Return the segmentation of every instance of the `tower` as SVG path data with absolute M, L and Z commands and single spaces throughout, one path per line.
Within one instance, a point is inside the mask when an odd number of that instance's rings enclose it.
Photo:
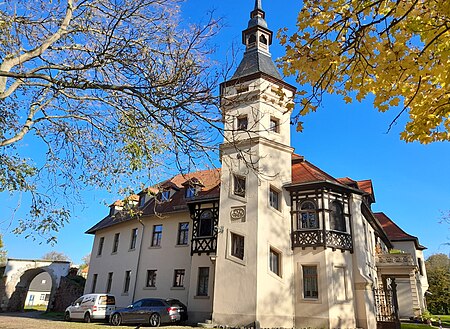
M 268 27 L 260 0 L 256 0 L 247 28 L 242 32 L 242 41 L 246 48 L 242 61 L 231 79 L 221 84 L 221 104 L 224 121 L 224 141 L 221 147 L 221 159 L 222 165 L 217 250 L 214 287 L 213 320 L 216 324 L 244 325 L 258 320 L 263 327 L 293 327 L 293 266 L 290 239 L 290 207 L 289 194 L 282 187 L 291 181 L 291 160 L 293 150 L 290 146 L 290 118 L 295 88 L 283 81 L 271 58 L 270 49 L 273 33 Z

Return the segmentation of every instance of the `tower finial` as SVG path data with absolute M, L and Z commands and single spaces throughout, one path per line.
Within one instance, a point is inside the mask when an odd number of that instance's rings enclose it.
M 261 0 L 255 0 L 255 8 L 253 9 L 258 10 L 262 10 Z

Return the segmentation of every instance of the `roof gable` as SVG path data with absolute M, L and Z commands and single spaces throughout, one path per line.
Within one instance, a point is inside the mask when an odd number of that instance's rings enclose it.
M 407 233 L 403 230 L 392 220 L 388 216 L 382 212 L 373 213 L 374 215 L 380 223 L 383 229 L 386 233 L 388 237 L 391 241 L 414 241 L 416 246 L 420 251 L 427 248 L 419 244 L 418 238 Z

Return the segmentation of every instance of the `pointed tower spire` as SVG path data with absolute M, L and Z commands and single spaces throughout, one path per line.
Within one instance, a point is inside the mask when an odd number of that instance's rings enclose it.
M 255 0 L 255 4 L 254 8 L 250 13 L 250 19 L 247 28 L 242 33 L 242 42 L 247 47 L 242 60 L 232 79 L 240 78 L 257 73 L 264 73 L 277 79 L 282 80 L 282 79 L 271 58 L 269 48 L 272 43 L 273 32 L 269 29 L 265 17 L 265 13 L 262 8 L 261 0 Z

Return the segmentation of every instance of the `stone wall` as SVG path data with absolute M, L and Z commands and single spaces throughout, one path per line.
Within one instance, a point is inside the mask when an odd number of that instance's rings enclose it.
M 62 312 L 74 301 L 79 297 L 83 295 L 85 280 L 83 277 L 77 275 L 69 274 L 68 276 L 62 277 L 60 283 L 59 287 L 56 292 L 53 305 L 51 305 L 49 311 Z

